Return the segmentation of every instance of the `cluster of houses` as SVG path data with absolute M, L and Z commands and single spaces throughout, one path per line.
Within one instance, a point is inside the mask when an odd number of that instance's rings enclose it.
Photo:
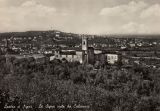
M 97 49 L 93 47 L 89 47 L 88 44 L 88 38 L 83 36 L 82 39 L 82 48 L 80 49 L 74 49 L 76 48 L 71 49 L 67 49 L 65 50 L 60 48 L 56 48 L 54 51 L 54 54 L 53 54 L 49 56 L 49 60 L 51 61 L 55 59 L 63 60 L 64 59 L 68 61 L 69 62 L 74 62 L 76 61 L 82 64 L 91 64 L 93 65 L 98 61 L 102 63 L 114 64 L 121 60 L 120 59 L 121 55 L 115 52 L 113 54 L 113 52 L 111 53 L 101 49 Z M 29 58 L 31 57 L 35 59 L 38 63 L 45 62 L 47 56 L 43 54 L 37 54 L 19 55 L 12 53 L 10 53 L 7 40 L 5 45 L 4 50 L 6 52 L 5 57 L 8 58 L 14 57 L 15 58 L 20 59 L 25 58 Z
M 113 65 L 117 63 L 121 63 L 125 65 L 129 64 L 132 65 L 135 63 L 138 64 L 144 63 L 146 64 L 153 65 L 157 66 L 157 63 L 160 67 L 159 63 L 160 59 L 159 53 L 160 55 L 160 51 L 146 50 L 113 50 L 107 49 L 101 48 L 103 49 L 98 49 L 90 45 L 89 47 L 88 42 L 88 38 L 84 36 L 82 36 L 82 40 L 81 47 L 75 48 L 77 47 L 69 47 L 65 49 L 62 47 L 57 47 L 55 50 L 54 48 L 52 54 L 41 54 L 43 53 L 35 54 L 17 54 L 12 50 L 8 47 L 8 44 L 7 39 L 4 48 L 1 49 L 2 52 L 6 52 L 5 56 L 6 58 L 10 58 L 13 57 L 18 59 L 27 58 L 33 58 L 35 59 L 37 63 L 43 63 L 50 60 L 51 61 L 55 59 L 63 60 L 64 59 L 68 61 L 69 62 L 76 62 L 76 61 L 82 64 L 91 64 L 93 65 L 98 62 L 102 64 L 109 64 Z

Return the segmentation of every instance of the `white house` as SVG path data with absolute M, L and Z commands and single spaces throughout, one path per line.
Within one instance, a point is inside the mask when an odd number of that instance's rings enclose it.
M 110 64 L 116 64 L 114 63 L 118 62 L 118 55 L 116 54 L 106 54 L 107 58 L 107 62 Z

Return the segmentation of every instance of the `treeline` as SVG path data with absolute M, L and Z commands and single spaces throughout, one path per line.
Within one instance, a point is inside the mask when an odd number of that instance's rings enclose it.
M 94 66 L 90 65 L 82 65 L 77 62 L 67 62 L 64 58 L 62 61 L 58 60 L 49 61 L 45 63 L 41 64 L 37 64 L 34 58 L 24 59 L 20 59 L 10 58 L 6 64 L 6 58 L 2 57 L 0 59 L 0 90 L 1 88 L 0 97 L 0 104 L 1 110 L 6 103 L 11 104 L 21 105 L 26 104 L 34 104 L 35 106 L 41 104 L 53 104 L 70 105 L 75 104 L 88 105 L 91 107 L 88 109 L 84 109 L 84 111 L 158 111 L 160 103 L 160 69 L 152 68 L 148 68 L 141 66 L 135 66 L 132 68 L 128 69 L 120 67 L 106 65 L 106 66 L 100 69 L 94 69 Z M 20 109 L 25 110 L 26 109 Z

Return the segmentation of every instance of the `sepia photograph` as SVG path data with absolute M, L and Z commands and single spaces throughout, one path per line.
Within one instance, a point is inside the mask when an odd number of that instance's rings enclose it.
M 160 111 L 160 1 L 156 0 L 0 0 L 0 111 Z

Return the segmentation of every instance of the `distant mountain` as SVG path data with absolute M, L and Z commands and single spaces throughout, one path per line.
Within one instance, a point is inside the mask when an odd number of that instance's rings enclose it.
M 1 38 L 5 37 L 18 36 L 23 36 L 21 37 L 26 36 L 36 36 L 48 34 L 50 35 L 52 32 L 52 34 L 58 32 L 60 33 L 61 37 L 69 37 L 67 36 L 74 37 L 81 37 L 79 36 L 83 35 L 90 37 L 94 37 L 92 36 L 97 37 L 103 37 L 118 38 L 142 38 L 146 39 L 147 37 L 147 39 L 158 38 L 159 40 L 160 36 L 160 35 L 156 34 L 118 34 L 102 35 L 93 35 L 83 34 L 79 34 L 64 32 L 57 30 L 49 30 L 47 31 L 34 31 L 18 32 L 8 32 L 0 33 L 0 37 L 3 37 Z

